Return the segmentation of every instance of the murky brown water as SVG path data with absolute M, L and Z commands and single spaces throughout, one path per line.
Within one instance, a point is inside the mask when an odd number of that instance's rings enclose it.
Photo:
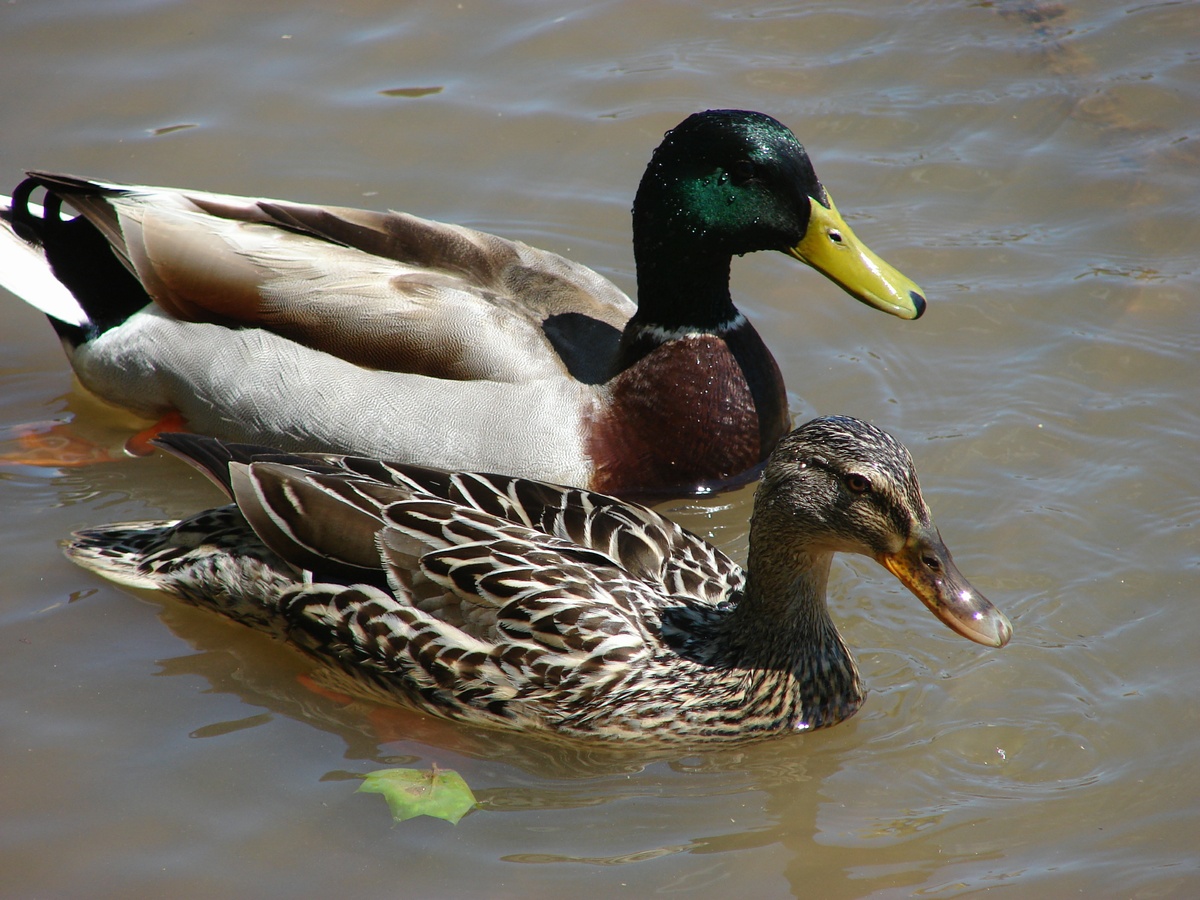
M 0 893 L 16 897 L 558 897 L 585 889 L 592 896 L 948 896 L 1006 888 L 1016 896 L 1194 896 L 1200 889 L 1200 645 L 1196 595 L 1200 539 L 1197 239 L 1200 229 L 1200 11 L 1194 2 L 785 3 L 335 3 L 12 0 L 0 8 L 0 183 L 11 187 L 27 165 L 123 180 L 413 211 L 518 237 L 585 261 L 632 290 L 627 209 L 646 158 L 664 130 L 702 106 L 756 107 L 793 125 L 858 233 L 929 291 L 930 314 L 910 324 L 867 310 L 780 255 L 737 262 L 734 288 L 781 362 L 797 416 L 840 411 L 876 420 L 912 447 L 941 528 L 965 573 L 1015 619 L 1015 642 L 993 653 L 954 638 L 869 561 L 837 567 L 834 609 L 873 690 L 859 717 L 823 734 L 673 760 L 569 757 L 549 748 L 322 699 L 296 681 L 310 666 L 285 649 L 200 611 L 132 598 L 66 563 L 55 543 L 77 526 L 187 512 L 215 498 L 180 465 L 157 458 L 69 471 L 0 469 L 0 572 Z M 5 294 L 0 387 L 0 438 L 22 423 L 71 420 L 81 433 L 124 435 L 116 420 L 79 394 L 46 322 Z M 456 827 L 424 818 L 393 827 L 380 797 L 356 794 L 354 777 L 380 765 L 457 768 L 487 803 Z M 749 490 L 679 511 L 681 519 L 737 552 L 744 546 Z

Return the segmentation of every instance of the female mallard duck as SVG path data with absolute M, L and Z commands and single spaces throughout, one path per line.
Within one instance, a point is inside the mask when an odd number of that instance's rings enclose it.
M 103 398 L 153 418 L 175 411 L 197 432 L 295 450 L 349 452 L 458 469 L 488 470 L 620 493 L 699 490 L 734 478 L 761 463 L 788 427 L 786 394 L 776 362 L 728 294 L 731 256 L 759 250 L 779 250 L 813 266 L 863 302 L 905 318 L 919 317 L 926 303 L 917 286 L 870 252 L 845 225 L 791 130 L 764 114 L 727 110 L 696 113 L 666 135 L 644 174 L 632 209 L 639 306 L 592 270 L 552 254 L 484 233 L 409 216 L 157 188 L 116 186 L 38 172 L 20 185 L 11 204 L 0 280 L 50 315 L 82 384 Z M 48 192 L 44 207 L 29 202 L 38 187 Z M 64 201 L 81 213 L 67 222 L 60 211 Z
M 746 571 L 718 550 L 649 509 L 595 493 L 509 477 L 458 473 L 337 455 L 288 454 L 191 435 L 164 435 L 159 442 L 215 480 L 236 503 L 177 522 L 116 525 L 78 532 L 66 552 L 74 561 L 128 587 L 165 590 L 287 639 L 317 657 L 338 664 L 372 691 L 402 697 L 435 714 L 485 723 L 607 739 L 739 740 L 830 726 L 855 713 L 865 694 L 856 667 L 826 608 L 826 582 L 834 552 L 860 553 L 880 561 L 955 632 L 998 648 L 1012 636 L 1009 621 L 962 578 L 934 525 L 905 447 L 889 435 L 855 418 L 814 419 L 784 437 L 770 457 L 755 498 Z

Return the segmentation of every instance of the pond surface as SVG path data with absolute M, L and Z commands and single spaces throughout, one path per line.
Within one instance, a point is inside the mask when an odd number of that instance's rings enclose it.
M 104 522 L 182 515 L 217 499 L 205 482 L 174 461 L 154 457 L 76 469 L 0 468 L 0 866 L 8 897 L 561 897 L 565 896 L 940 897 L 995 891 L 1020 896 L 1195 896 L 1200 890 L 1200 613 L 1196 604 L 1200 557 L 1200 272 L 1200 46 L 1194 2 L 711 2 L 313 3 L 134 0 L 12 0 L 0 7 L 0 183 L 11 189 L 27 166 L 126 181 L 415 212 L 512 236 L 584 261 L 633 292 L 628 210 L 641 171 L 663 132 L 695 109 L 728 105 L 768 111 L 795 129 L 848 220 L 873 248 L 926 288 L 931 308 L 920 322 L 902 322 L 856 304 L 816 274 L 775 253 L 734 262 L 734 292 L 779 359 L 797 419 L 835 411 L 874 420 L 911 446 L 938 522 L 964 573 L 1014 619 L 1016 638 L 1001 652 L 958 640 L 873 562 L 836 564 L 830 602 L 872 691 L 858 717 L 826 733 L 659 759 L 567 751 L 324 696 L 310 687 L 315 667 L 283 646 L 179 603 L 129 595 L 68 564 L 57 545 L 71 530 Z M 120 443 L 130 425 L 83 395 L 42 316 L 3 294 L 0 437 L 8 448 L 22 428 L 66 424 L 85 437 Z M 461 772 L 485 803 L 456 826 L 424 818 L 393 826 L 381 797 L 355 793 L 356 777 L 384 766 L 436 764 Z M 751 489 L 703 502 L 666 504 L 687 526 L 742 554 Z

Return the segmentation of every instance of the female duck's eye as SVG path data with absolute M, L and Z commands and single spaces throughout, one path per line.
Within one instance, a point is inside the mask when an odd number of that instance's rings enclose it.
M 849 491 L 856 494 L 863 494 L 869 491 L 870 487 L 870 480 L 861 474 L 853 473 L 848 473 L 844 479 L 844 483 Z
M 729 169 L 729 174 L 734 183 L 741 184 L 750 180 L 754 177 L 756 169 L 754 163 L 749 160 L 743 159 L 732 164 Z

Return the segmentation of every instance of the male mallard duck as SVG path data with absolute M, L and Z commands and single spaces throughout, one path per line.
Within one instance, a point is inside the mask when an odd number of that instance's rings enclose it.
M 831 726 L 856 712 L 865 694 L 857 669 L 826 608 L 826 582 L 834 552 L 860 553 L 880 561 L 955 632 L 998 648 L 1012 636 L 1010 622 L 961 576 L 931 519 L 906 448 L 888 434 L 856 419 L 826 416 L 785 435 L 770 457 L 754 501 L 746 571 L 715 548 L 650 509 L 587 491 L 504 476 L 455 473 L 347 456 L 283 453 L 191 435 L 164 435 L 159 442 L 210 476 L 235 503 L 182 521 L 116 525 L 78 532 L 66 552 L 74 561 L 126 586 L 167 591 L 289 640 L 319 658 L 338 664 L 372 691 L 401 697 L 443 717 L 605 739 L 737 740 Z
M 761 339 L 730 299 L 728 283 L 732 255 L 776 249 L 814 266 L 861 301 L 904 318 L 919 317 L 926 303 L 917 286 L 870 252 L 845 225 L 791 130 L 761 113 L 724 110 L 695 114 L 665 136 L 643 177 L 632 209 L 639 306 L 589 268 L 515 241 L 410 216 L 148 187 L 127 187 L 38 172 L 21 184 L 7 213 L 7 256 L 0 280 L 50 315 L 82 384 L 107 400 L 153 418 L 178 411 L 192 431 L 295 450 L 350 452 L 451 468 L 495 471 L 620 493 L 695 490 L 724 482 L 760 464 L 788 427 L 786 394 L 777 365 Z M 48 192 L 44 207 L 29 202 L 38 187 Z M 64 222 L 64 201 L 81 214 Z

